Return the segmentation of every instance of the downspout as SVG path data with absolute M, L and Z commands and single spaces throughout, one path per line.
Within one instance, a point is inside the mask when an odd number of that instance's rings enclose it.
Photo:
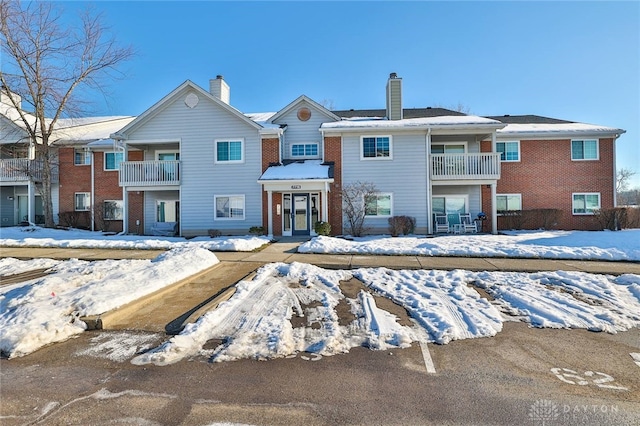
M 617 138 L 620 136 L 617 134 L 613 136 L 612 145 L 613 154 L 612 152 L 613 160 L 613 206 L 615 209 L 618 205 L 617 204 L 617 174 L 616 151 L 616 144 Z
M 91 161 L 91 209 L 90 213 L 91 223 L 91 231 L 95 231 L 94 220 L 95 197 L 95 163 L 94 158 L 95 152 L 91 151 L 91 155 L 90 157 Z
M 426 201 L 427 205 L 427 234 L 433 234 L 432 211 L 432 194 L 431 171 L 430 146 L 431 146 L 431 128 L 429 127 L 426 134 L 425 143 L 425 147 L 427 163 L 427 197 Z

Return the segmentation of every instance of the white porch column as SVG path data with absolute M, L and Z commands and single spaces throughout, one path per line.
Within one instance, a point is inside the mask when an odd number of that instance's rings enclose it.
M 496 191 L 497 187 L 497 183 L 491 183 L 491 210 L 492 230 L 492 234 L 497 234 L 497 193 Z
M 322 216 L 321 220 L 324 222 L 328 222 L 329 221 L 328 216 L 328 201 L 329 183 L 325 181 L 324 189 L 322 192 Z
M 273 238 L 273 201 L 272 195 L 273 193 L 270 189 L 268 192 L 267 190 L 268 196 L 268 207 L 267 205 L 268 211 L 267 220 L 268 236 L 269 238 Z
M 123 194 L 123 225 L 122 234 L 126 235 L 129 231 L 129 224 L 128 220 L 129 216 L 128 205 L 128 193 L 126 189 L 126 186 L 123 186 L 122 190 Z
M 494 153 L 496 152 L 496 133 L 494 130 L 491 135 L 491 152 Z
M 427 234 L 433 234 L 432 193 L 431 170 L 431 160 L 430 156 L 431 138 L 431 128 L 429 128 L 426 137 L 425 141 L 426 163 L 427 173 L 426 171 L 427 179 L 427 183 L 426 181 L 427 189 L 426 199 L 427 215 Z
M 35 186 L 33 182 L 29 180 L 28 187 L 28 222 L 31 224 L 35 224 Z

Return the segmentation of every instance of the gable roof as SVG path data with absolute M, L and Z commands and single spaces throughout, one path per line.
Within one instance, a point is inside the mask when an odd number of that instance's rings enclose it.
M 190 88 L 199 94 L 233 115 L 243 122 L 258 130 L 263 127 L 236 109 L 189 80 L 187 80 L 180 85 L 153 105 L 131 122 L 117 132 L 111 135 L 114 138 L 122 138 L 129 132 L 139 127 L 148 121 L 165 108 L 166 108 L 176 95 L 185 89 Z
M 498 116 L 484 116 L 487 118 L 503 122 L 509 124 L 515 123 L 516 124 L 530 124 L 539 123 L 552 124 L 571 123 L 571 121 L 558 119 L 535 115 L 510 115 L 506 115 Z
M 310 104 L 328 117 L 337 121 L 340 120 L 340 117 L 320 104 L 314 101 L 310 98 L 305 95 L 302 95 L 290 103 L 271 117 L 270 117 L 269 121 L 273 122 L 279 118 L 285 115 L 295 108 L 298 105 L 303 102 L 306 102 Z

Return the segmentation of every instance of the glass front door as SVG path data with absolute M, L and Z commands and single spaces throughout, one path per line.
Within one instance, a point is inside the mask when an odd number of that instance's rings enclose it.
M 293 200 L 292 219 L 293 226 L 292 233 L 294 235 L 309 235 L 310 231 L 308 214 L 309 202 L 309 194 L 293 194 L 292 196 Z

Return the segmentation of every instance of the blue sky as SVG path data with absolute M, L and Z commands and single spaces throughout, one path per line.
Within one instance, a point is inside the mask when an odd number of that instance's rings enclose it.
M 632 186 L 640 188 L 640 3 L 635 1 L 619 2 L 195 2 L 93 2 L 95 9 L 102 12 L 120 42 L 132 44 L 139 54 L 122 68 L 125 77 L 106 89 L 110 95 L 96 99 L 96 114 L 138 115 L 187 79 L 208 89 L 208 80 L 221 73 L 231 88 L 231 104 L 243 112 L 277 111 L 302 94 L 336 109 L 384 108 L 386 79 L 391 71 L 403 78 L 403 107 L 454 106 L 461 104 L 477 115 L 534 114 L 626 129 L 627 133 L 618 140 L 617 166 L 636 170 Z M 68 16 L 88 5 L 84 2 L 65 2 Z

